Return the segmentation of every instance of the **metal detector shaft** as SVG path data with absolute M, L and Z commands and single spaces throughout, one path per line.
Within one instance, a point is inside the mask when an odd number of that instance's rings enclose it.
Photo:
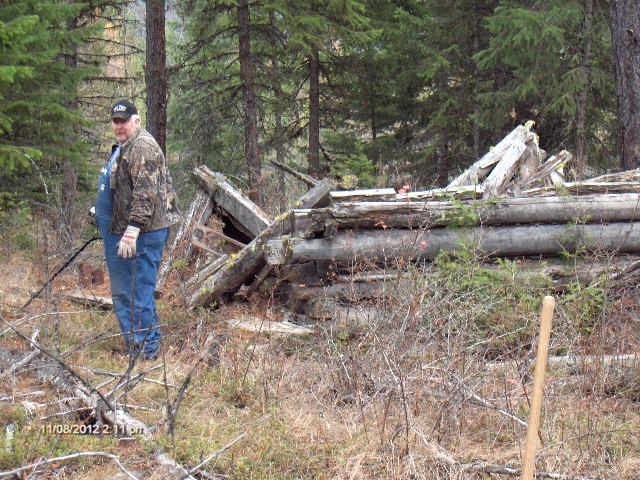
M 26 303 L 20 310 L 25 310 L 32 302 L 36 298 L 40 295 L 45 288 L 50 285 L 57 276 L 72 263 L 77 256 L 89 245 L 93 242 L 102 238 L 100 237 L 93 237 L 82 245 L 74 254 L 59 270 L 55 272 L 53 276 L 48 279 L 45 283 L 38 291 L 31 295 L 30 299 Z

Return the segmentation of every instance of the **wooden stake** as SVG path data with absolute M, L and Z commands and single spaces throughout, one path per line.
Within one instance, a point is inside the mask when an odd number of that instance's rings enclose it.
M 551 296 L 545 296 L 543 300 L 540 323 L 540 330 L 535 369 L 533 392 L 530 414 L 528 425 L 521 480 L 533 480 L 534 476 L 535 457 L 540 419 L 544 381 L 552 322 L 552 318 L 555 304 L 555 299 Z

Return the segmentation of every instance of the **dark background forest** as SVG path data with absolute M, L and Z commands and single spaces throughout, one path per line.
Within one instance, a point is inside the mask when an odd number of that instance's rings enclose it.
M 412 189 L 446 185 L 448 179 L 472 163 L 515 126 L 532 119 L 544 150 L 569 149 L 575 158 L 570 177 L 581 178 L 605 171 L 639 167 L 638 129 L 640 122 L 638 4 L 631 1 L 520 1 L 314 0 L 233 1 L 195 0 L 138 3 L 115 0 L 86 2 L 18 0 L 0 3 L 0 207 L 3 214 L 38 207 L 53 212 L 69 238 L 76 218 L 90 205 L 95 175 L 109 148 L 108 107 L 121 97 L 132 98 L 143 112 L 143 122 L 167 150 L 184 206 L 189 202 L 189 170 L 202 163 L 231 177 L 239 188 L 270 210 L 286 207 L 286 190 L 267 181 L 269 160 L 274 159 L 315 176 L 335 176 L 346 188 L 411 185 Z

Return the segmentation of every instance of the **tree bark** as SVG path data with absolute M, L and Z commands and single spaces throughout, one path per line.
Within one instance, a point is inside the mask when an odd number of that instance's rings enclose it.
M 147 117 L 147 130 L 155 139 L 166 156 L 166 130 L 167 116 L 166 112 L 167 100 L 166 53 L 165 20 L 165 0 L 147 0 L 146 5 L 146 56 L 145 73 Z
M 611 0 L 612 37 L 613 42 L 618 118 L 620 126 L 620 147 L 622 168 L 626 170 L 640 167 L 640 24 L 640 17 L 638 13 L 640 6 L 639 0 Z
M 237 10 L 241 86 L 243 110 L 244 138 L 249 190 L 246 195 L 255 203 L 259 203 L 261 178 L 261 167 L 258 148 L 257 109 L 255 94 L 250 38 L 250 16 L 248 0 L 239 0 Z
M 576 118 L 576 153 L 574 163 L 574 171 L 576 180 L 581 180 L 585 178 L 585 174 L 587 161 L 586 144 L 586 115 L 589 95 L 591 76 L 591 34 L 593 19 L 594 0 L 584 0 L 583 4 L 584 12 L 582 31 L 582 35 L 583 41 L 582 50 L 581 79 L 583 84 L 578 96 L 578 100 Z
M 311 54 L 309 58 L 309 135 L 308 155 L 309 173 L 314 179 L 320 177 L 320 168 L 319 153 L 320 147 L 319 132 L 320 128 L 319 83 L 320 72 L 319 53 L 317 43 L 311 44 Z

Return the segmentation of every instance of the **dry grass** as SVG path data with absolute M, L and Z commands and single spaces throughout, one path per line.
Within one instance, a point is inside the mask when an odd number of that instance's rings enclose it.
M 551 288 L 538 278 L 524 280 L 508 274 L 515 266 L 507 264 L 501 274 L 490 274 L 473 258 L 443 262 L 435 279 L 418 270 L 407 269 L 411 281 L 390 285 L 386 294 L 356 328 L 339 322 L 322 323 L 313 336 L 297 337 L 244 333 L 227 329 L 224 319 L 246 315 L 262 315 L 276 322 L 281 314 L 271 299 L 256 299 L 250 304 L 231 304 L 217 310 L 194 313 L 160 302 L 165 352 L 159 368 L 148 373 L 147 377 L 179 387 L 196 365 L 205 338 L 212 333 L 217 340 L 214 353 L 196 368 L 177 415 L 173 437 L 167 433 L 166 404 L 176 398 L 177 389 L 143 381 L 123 397 L 136 417 L 157 429 L 151 440 L 41 435 L 40 428 L 50 422 L 75 423 L 79 417 L 72 415 L 46 420 L 42 418 L 65 409 L 64 395 L 26 371 L 0 384 L 0 428 L 12 422 L 17 428 L 13 452 L 0 452 L 0 470 L 73 451 L 104 451 L 118 455 L 125 466 L 141 478 L 172 478 L 155 463 L 155 451 L 162 450 L 185 466 L 193 466 L 243 433 L 247 435 L 208 464 L 207 471 L 231 479 L 285 479 L 290 478 L 393 479 L 400 478 L 458 480 L 473 477 L 461 469 L 460 464 L 483 460 L 498 465 L 520 466 L 525 428 L 513 418 L 527 419 L 532 382 L 530 372 L 540 300 Z M 555 367 L 548 372 L 537 467 L 552 472 L 622 480 L 640 478 L 640 414 L 629 374 L 587 365 L 573 371 Z M 558 299 L 551 353 L 593 354 L 634 352 L 640 338 L 640 327 L 633 297 L 608 301 L 605 289 L 586 291 L 578 287 Z M 28 316 L 22 317 L 7 305 L 2 308 L 26 335 L 40 328 L 42 344 L 64 353 L 100 332 L 116 332 L 115 315 L 64 304 L 36 303 Z M 95 386 L 109 379 L 96 371 L 125 372 L 128 360 L 120 354 L 120 338 L 112 337 L 72 352 L 67 362 Z M 125 478 L 110 461 L 91 459 L 55 466 L 67 478 Z M 9 332 L 0 339 L 4 348 L 29 348 Z M 147 363 L 135 366 L 134 373 L 151 366 Z M 38 309 L 56 313 L 35 316 Z M 111 383 L 100 389 L 107 394 Z

